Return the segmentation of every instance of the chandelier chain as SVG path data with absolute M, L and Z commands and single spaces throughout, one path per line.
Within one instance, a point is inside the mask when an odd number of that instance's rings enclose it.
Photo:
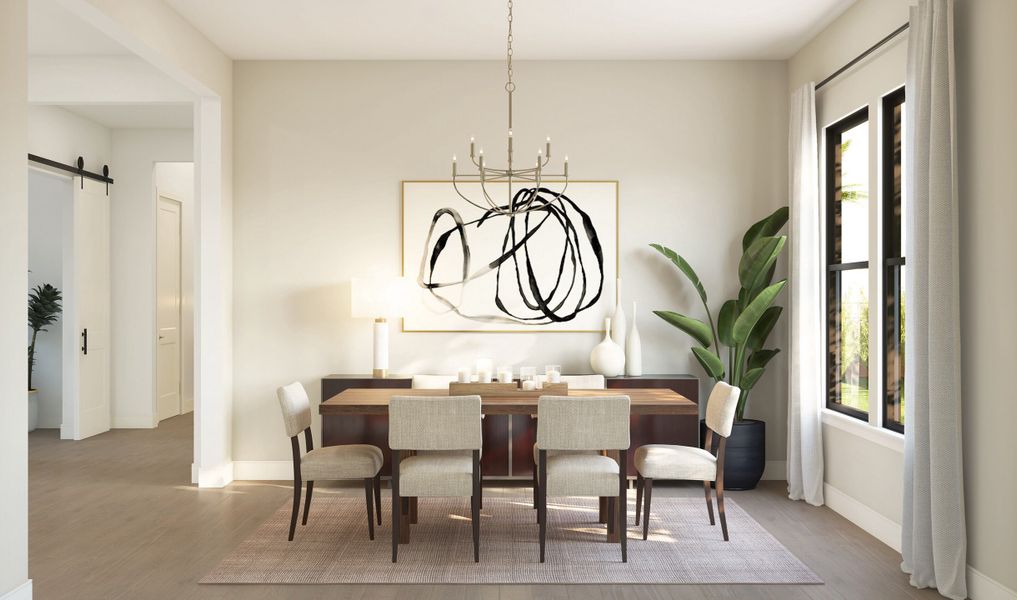
M 512 0 L 508 0 L 507 4 L 508 12 L 507 23 L 508 21 L 507 48 L 507 82 L 505 88 L 510 94 L 514 91 L 515 87 L 513 80 L 513 68 L 512 64 L 513 54 L 513 31 L 512 27 L 513 23 L 513 4 Z

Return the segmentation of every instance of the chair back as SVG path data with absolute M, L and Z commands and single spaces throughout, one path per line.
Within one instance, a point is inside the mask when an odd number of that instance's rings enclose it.
M 477 395 L 465 396 L 394 396 L 389 403 L 389 447 L 394 450 L 478 450 L 482 449 L 481 398 Z
M 456 375 L 433 375 L 426 374 L 422 375 L 413 375 L 411 382 L 411 389 L 448 389 L 451 382 L 454 382 L 458 379 Z
M 563 382 L 568 383 L 570 389 L 606 389 L 606 381 L 604 375 L 564 375 L 560 378 Z
M 289 437 L 294 437 L 311 426 L 311 414 L 309 398 L 302 384 L 298 382 L 293 383 L 277 388 L 277 394 L 283 417 L 286 432 Z
M 709 397 L 706 412 L 706 424 L 709 429 L 726 438 L 730 436 L 741 391 L 738 387 L 732 386 L 724 382 L 717 382 L 714 387 Z
M 617 450 L 628 449 L 630 445 L 630 397 L 622 395 L 592 397 L 540 396 L 538 403 L 538 417 L 537 446 L 543 450 Z

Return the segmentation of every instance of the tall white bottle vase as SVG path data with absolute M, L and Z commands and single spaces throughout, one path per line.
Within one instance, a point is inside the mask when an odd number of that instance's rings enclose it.
M 623 348 L 623 353 L 627 338 L 626 335 L 627 329 L 626 316 L 623 309 L 622 299 L 621 295 L 622 291 L 622 282 L 620 278 L 616 280 L 616 292 L 617 296 L 616 303 L 616 309 L 612 319 L 611 332 L 612 339 Z
M 637 307 L 635 301 L 633 303 L 631 329 L 630 329 L 626 343 L 626 358 L 625 362 L 627 375 L 632 376 L 641 376 L 643 373 L 641 350 L 641 341 L 637 325 L 637 320 L 636 315 Z
M 611 333 L 611 319 L 607 318 L 605 325 L 605 336 L 602 342 L 595 346 L 591 353 L 590 362 L 592 370 L 596 373 L 608 377 L 614 377 L 624 374 L 625 356 L 624 351 L 621 346 L 613 341 Z

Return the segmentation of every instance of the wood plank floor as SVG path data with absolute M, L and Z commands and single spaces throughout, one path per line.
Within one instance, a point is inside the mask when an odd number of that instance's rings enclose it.
M 333 586 L 240 586 L 200 585 L 196 583 L 275 510 L 291 499 L 291 486 L 281 482 L 240 482 L 220 490 L 198 489 L 189 483 L 192 448 L 192 420 L 190 414 L 165 421 L 155 430 L 117 430 L 78 442 L 60 441 L 56 430 L 40 430 L 30 434 L 30 571 L 36 598 L 117 599 L 262 599 L 277 598 L 306 599 L 395 600 L 414 598 L 442 600 L 473 599 L 527 600 L 534 598 L 570 600 L 775 599 L 934 599 L 937 593 L 912 589 L 899 568 L 899 555 L 830 510 L 785 500 L 783 483 L 769 482 L 751 492 L 729 492 L 738 503 L 827 583 L 816 586 L 689 585 L 681 586 L 527 586 L 523 585 Z M 658 494 L 701 494 L 701 486 L 656 486 Z M 320 487 L 314 494 L 362 494 L 362 488 Z M 384 542 L 389 531 L 387 522 L 379 539 Z

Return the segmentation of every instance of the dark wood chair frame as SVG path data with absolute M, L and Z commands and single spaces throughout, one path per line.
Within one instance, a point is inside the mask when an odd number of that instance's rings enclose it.
M 618 450 L 619 478 L 619 493 L 617 497 L 612 496 L 606 497 L 606 522 L 609 535 L 617 529 L 623 564 L 627 562 L 627 491 L 628 487 L 627 474 L 627 450 Z M 539 542 L 540 562 L 545 563 L 546 530 L 547 526 L 547 449 L 538 449 L 538 475 L 536 485 L 539 532 Z
M 368 524 L 369 539 L 374 541 L 374 520 L 376 511 L 378 525 L 382 526 L 380 487 L 381 483 L 380 472 L 372 478 L 363 478 Z M 301 454 L 298 436 L 293 436 L 291 440 L 294 472 L 294 498 L 288 540 L 293 541 L 300 508 L 302 477 L 301 468 Z M 313 489 L 314 481 L 308 480 L 306 486 L 306 495 L 303 514 L 302 525 L 307 525 Z M 310 427 L 304 429 L 306 451 L 310 452 L 314 449 L 312 433 Z
M 408 526 L 417 522 L 416 498 L 404 497 L 400 496 L 399 482 L 400 474 L 400 464 L 404 451 L 392 450 L 391 457 L 392 524 L 392 562 L 396 564 L 398 555 L 398 547 L 400 543 L 400 526 Z M 482 507 L 482 492 L 480 458 L 480 450 L 476 449 L 472 451 L 472 480 L 471 513 L 474 555 L 474 562 L 479 562 L 480 532 L 480 511 Z
M 724 504 L 724 458 L 727 438 L 718 434 L 719 442 L 714 453 L 714 438 L 715 432 L 711 429 L 707 428 L 704 447 L 717 458 L 717 470 L 715 483 L 716 489 L 718 510 L 724 541 L 729 541 Z M 637 473 L 636 487 L 637 491 L 635 524 L 639 526 L 641 515 L 643 519 L 643 540 L 648 540 L 649 521 L 653 482 L 653 478 L 645 478 Z M 711 527 L 715 524 L 711 493 L 711 481 L 703 481 L 704 488 L 710 523 Z

